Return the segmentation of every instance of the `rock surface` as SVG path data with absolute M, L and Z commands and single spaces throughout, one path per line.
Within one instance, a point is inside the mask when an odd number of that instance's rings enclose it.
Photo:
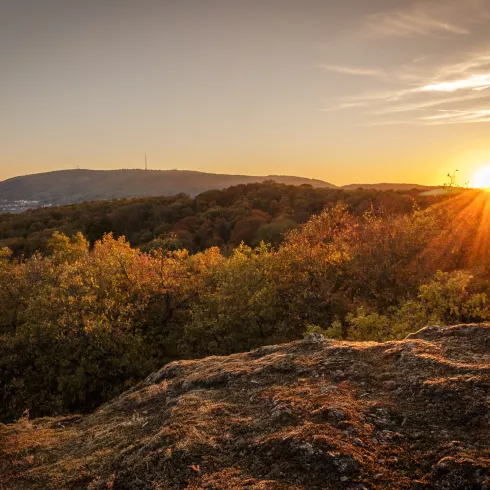
M 284 345 L 264 347 L 245 354 L 171 363 L 92 414 L 30 421 L 23 419 L 9 426 L 0 426 L 0 489 L 109 489 L 490 489 L 490 325 L 461 325 L 449 327 L 429 327 L 409 336 L 406 340 L 380 344 L 331 341 L 316 337 Z

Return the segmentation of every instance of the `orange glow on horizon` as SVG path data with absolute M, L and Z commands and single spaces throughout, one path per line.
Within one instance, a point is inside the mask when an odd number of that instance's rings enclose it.
M 490 189 L 490 165 L 487 165 L 478 169 L 475 173 L 471 181 L 472 187 L 483 189 Z

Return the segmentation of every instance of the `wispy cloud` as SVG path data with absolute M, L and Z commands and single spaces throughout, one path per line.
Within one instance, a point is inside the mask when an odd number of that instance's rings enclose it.
M 366 31 L 370 36 L 379 37 L 406 37 L 436 35 L 467 35 L 471 33 L 470 26 L 484 18 L 488 18 L 489 10 L 488 0 L 422 0 L 414 3 L 411 7 L 372 14 L 366 18 Z
M 333 72 L 357 76 L 380 77 L 386 76 L 386 74 L 383 70 L 360 67 L 337 65 L 321 64 L 317 67 Z
M 470 54 L 465 60 L 447 65 L 438 68 L 437 75 L 440 78 L 457 76 L 461 77 L 462 74 L 481 73 L 485 73 L 490 72 L 490 51 L 483 52 Z
M 422 124 L 426 125 L 443 124 L 490 122 L 489 108 L 480 106 L 484 104 L 490 105 L 490 50 L 479 53 L 475 53 L 462 60 L 432 68 L 427 63 L 423 66 L 403 66 L 390 72 L 388 70 L 366 69 L 371 73 L 377 73 L 396 83 L 399 88 L 375 92 L 361 93 L 331 101 L 330 106 L 323 110 L 330 111 L 354 108 L 364 108 L 364 114 L 373 116 L 374 120 L 368 124 L 372 126 L 390 124 Z M 396 121 L 386 121 L 383 116 L 397 113 L 401 118 Z M 480 104 L 479 108 L 472 108 L 476 103 Z M 408 68 L 411 77 L 406 76 Z
M 433 99 L 410 103 L 408 102 L 397 105 L 391 105 L 373 110 L 371 114 L 380 115 L 399 113 L 407 113 L 419 111 L 424 111 L 443 105 L 448 105 L 463 102 L 468 102 L 474 100 L 479 100 L 489 98 L 490 95 L 475 93 L 455 97 L 453 96 L 440 99 Z
M 488 27 L 490 20 L 490 0 L 404 0 L 390 3 L 392 10 L 370 13 L 350 33 L 356 35 L 349 38 L 346 45 L 352 50 L 352 58 L 335 49 L 330 60 L 318 67 L 330 72 L 359 78 L 358 93 L 339 95 L 324 102 L 326 111 L 350 110 L 358 116 L 361 124 L 375 125 L 410 124 L 422 125 L 490 122 L 490 39 Z M 375 58 L 370 56 L 369 47 L 359 49 L 358 42 L 361 36 L 366 44 L 373 44 L 380 54 Z M 395 53 L 399 54 L 400 62 L 395 61 Z M 346 87 L 352 88 L 355 78 Z
M 469 31 L 463 27 L 438 19 L 430 17 L 426 12 L 420 11 L 415 11 L 410 13 L 394 12 L 375 14 L 371 15 L 368 19 L 368 25 L 372 34 L 385 37 L 391 36 L 400 37 L 404 37 L 436 33 L 469 34 Z
M 442 111 L 438 114 L 421 118 L 421 120 L 427 121 L 431 124 L 477 123 L 490 122 L 490 109 L 477 109 L 475 110 L 446 110 Z
M 457 80 L 437 82 L 435 83 L 426 85 L 420 88 L 420 91 L 427 92 L 452 92 L 464 89 L 483 90 L 490 87 L 490 73 L 488 74 L 476 75 L 472 75 L 468 77 Z
M 416 124 L 416 121 L 408 120 L 379 120 L 377 121 L 372 121 L 360 123 L 359 126 L 366 127 L 391 126 L 398 125 L 412 125 Z
M 345 102 L 347 103 L 342 103 L 321 109 L 323 111 L 333 111 L 363 107 L 367 107 L 367 104 L 363 102 Z
M 431 126 L 449 124 L 487 123 L 490 122 L 490 109 L 477 109 L 475 110 L 445 110 L 433 115 L 421 117 L 415 119 L 381 120 L 371 121 L 361 124 L 365 127 L 390 126 L 395 125 L 421 125 Z

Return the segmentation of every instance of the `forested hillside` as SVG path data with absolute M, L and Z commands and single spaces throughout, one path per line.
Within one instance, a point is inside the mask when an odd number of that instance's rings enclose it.
M 52 206 L 96 200 L 151 196 L 172 195 L 183 193 L 193 196 L 210 189 L 222 189 L 234 185 L 259 182 L 272 179 L 278 182 L 295 185 L 308 184 L 318 187 L 332 188 L 336 186 L 320 180 L 290 176 L 259 176 L 216 174 L 195 171 L 173 170 L 135 170 L 70 170 L 42 173 L 16 177 L 0 182 L 0 210 L 10 204 L 21 201 L 29 201 L 28 207 Z
M 55 232 L 43 253 L 36 252 L 29 257 L 15 257 L 7 247 L 0 250 L 0 415 L 4 421 L 17 418 L 27 409 L 35 416 L 92 410 L 169 361 L 245 351 L 258 346 L 299 339 L 307 332 L 318 332 L 330 338 L 379 341 L 400 338 L 427 325 L 485 321 L 490 319 L 490 306 L 487 295 L 490 288 L 490 232 L 488 226 L 489 193 L 468 191 L 451 195 L 427 208 L 401 213 L 376 212 L 366 201 L 366 213 L 353 213 L 345 202 L 337 202 L 310 218 L 304 225 L 287 233 L 283 242 L 275 247 L 263 243 L 254 249 L 243 244 L 228 252 L 212 247 L 198 253 L 158 246 L 146 251 L 131 247 L 125 239 L 107 235 L 91 245 L 80 232 L 72 237 Z M 277 188 L 258 185 L 257 191 Z M 363 203 L 365 195 L 353 193 Z
M 20 214 L 0 214 L 0 246 L 7 246 L 17 255 L 24 254 L 29 255 L 38 250 L 44 251 L 48 240 L 56 230 L 71 236 L 79 231 L 92 243 L 111 231 L 115 237 L 124 236 L 132 245 L 147 250 L 158 248 L 176 249 L 183 248 L 195 252 L 214 246 L 229 250 L 243 242 L 250 246 L 257 246 L 262 241 L 276 245 L 280 243 L 285 232 L 297 228 L 315 214 L 339 201 L 345 202 L 351 212 L 359 216 L 371 209 L 388 214 L 409 214 L 415 206 L 424 210 L 431 204 L 447 197 L 436 197 L 426 196 L 418 190 L 402 191 L 348 190 L 287 185 L 270 181 L 265 183 L 240 185 L 221 190 L 206 191 L 193 198 L 187 195 L 181 194 L 171 197 L 161 197 L 92 202 L 61 207 L 30 210 Z
M 376 183 L 374 184 L 348 184 L 341 187 L 344 189 L 357 189 L 361 188 L 365 189 L 388 190 L 408 191 L 414 189 L 428 191 L 438 188 L 434 186 L 429 186 L 417 184 L 393 183 Z

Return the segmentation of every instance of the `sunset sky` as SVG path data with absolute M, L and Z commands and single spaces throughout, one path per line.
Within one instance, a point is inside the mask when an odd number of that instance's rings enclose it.
M 145 151 L 152 169 L 191 169 L 221 173 L 298 175 L 323 179 L 335 184 L 380 182 L 443 183 L 447 173 L 459 168 L 460 181 L 470 180 L 477 168 L 490 163 L 490 0 L 133 0 L 1 0 L 0 9 L 0 179 L 29 173 L 72 168 L 109 169 L 143 167 Z

